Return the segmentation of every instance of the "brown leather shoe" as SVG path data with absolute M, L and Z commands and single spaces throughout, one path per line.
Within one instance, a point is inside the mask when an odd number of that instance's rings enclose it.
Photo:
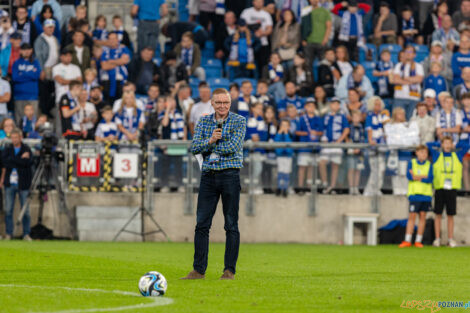
M 227 270 L 225 270 L 223 274 L 220 278 L 222 280 L 234 280 L 234 275 L 231 271 Z
M 189 280 L 204 279 L 205 277 L 205 275 L 203 274 L 201 274 L 195 270 L 193 270 L 185 277 L 181 278 L 181 280 Z

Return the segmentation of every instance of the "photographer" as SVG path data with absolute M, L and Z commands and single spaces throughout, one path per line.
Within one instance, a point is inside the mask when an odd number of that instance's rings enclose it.
M 16 195 L 18 192 L 21 208 L 27 199 L 32 180 L 32 153 L 30 148 L 26 145 L 22 143 L 22 134 L 21 130 L 15 128 L 11 133 L 10 137 L 12 144 L 7 146 L 3 151 L 2 155 L 3 167 L 0 182 L 0 187 L 5 186 L 6 208 L 5 223 L 6 221 L 6 240 L 12 239 L 13 234 L 13 214 Z M 23 239 L 27 241 L 32 241 L 29 235 L 30 231 L 30 215 L 28 206 L 22 220 L 23 228 Z

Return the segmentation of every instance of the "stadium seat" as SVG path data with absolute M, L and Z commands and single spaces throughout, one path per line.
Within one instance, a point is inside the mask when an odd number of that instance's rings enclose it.
M 206 72 L 206 77 L 209 78 L 219 78 L 223 76 L 223 70 L 221 61 L 218 59 L 203 59 L 202 62 L 202 66 Z
M 198 98 L 199 96 L 198 86 L 200 82 L 196 77 L 190 77 L 189 80 L 189 85 L 191 89 L 192 93 L 192 98 Z
M 253 96 L 256 92 L 257 85 L 257 81 L 256 79 L 248 78 L 236 78 L 238 79 L 234 79 L 233 82 L 238 84 L 241 87 L 242 82 L 246 80 L 248 80 L 252 83 L 253 87 Z
M 373 72 L 376 66 L 376 63 L 374 62 L 362 62 L 363 65 L 365 69 L 366 75 L 372 83 L 376 82 L 378 78 L 373 76 Z
M 224 78 L 216 77 L 218 78 L 209 78 L 208 77 L 207 82 L 210 86 L 212 91 L 213 91 L 218 88 L 222 88 L 229 89 L 230 82 L 228 79 Z
M 391 55 L 391 59 L 394 64 L 398 63 L 398 55 L 402 48 L 400 45 L 394 44 L 382 44 L 379 49 L 379 56 L 377 57 L 380 57 L 380 53 L 384 50 L 386 49 L 390 51 Z
M 371 54 L 372 60 L 368 60 L 374 62 L 377 60 L 377 49 L 375 45 L 373 44 L 369 44 L 369 43 L 365 45 L 370 52 L 371 50 Z M 367 61 L 367 50 L 361 47 L 359 47 L 359 62 L 362 63 Z
M 413 45 L 416 50 L 416 56 L 415 61 L 418 62 L 422 62 L 429 54 L 429 49 L 426 45 L 422 45 L 414 44 Z
M 203 50 L 202 48 L 202 58 L 205 59 L 212 59 L 215 57 L 215 53 L 214 49 L 215 49 L 213 41 L 206 41 L 204 48 Z

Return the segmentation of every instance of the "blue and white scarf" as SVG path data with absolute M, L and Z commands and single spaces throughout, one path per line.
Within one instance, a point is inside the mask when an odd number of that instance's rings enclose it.
M 179 111 L 175 110 L 174 112 L 169 114 L 171 132 L 170 137 L 171 140 L 182 140 L 184 136 L 184 126 L 185 128 L 184 120 L 182 115 Z M 163 119 L 164 115 L 165 115 L 165 111 L 162 111 L 159 116 L 159 119 Z
M 340 41 L 349 41 L 350 32 L 351 24 L 351 14 L 348 10 L 343 13 L 340 32 L 339 37 Z M 363 29 L 362 17 L 360 13 L 356 12 L 354 15 L 356 19 L 358 38 L 357 40 L 358 46 L 365 46 L 365 40 L 364 36 Z
M 450 126 L 447 122 L 447 114 L 442 108 L 440 111 L 440 116 L 439 124 L 441 128 L 453 128 L 457 126 L 457 109 L 453 108 L 450 114 Z M 459 136 L 458 134 L 454 133 L 445 133 L 443 135 L 445 136 L 449 136 L 453 138 L 454 143 L 457 143 Z
M 249 44 L 245 37 L 240 37 L 238 41 L 236 42 L 232 41 L 230 49 L 229 60 L 227 64 L 228 65 L 233 67 L 237 67 L 240 66 L 239 55 L 240 42 L 242 39 L 246 43 L 247 57 L 246 69 L 251 70 L 256 69 L 254 55 L 254 51 L 251 44 Z
M 123 127 L 128 131 L 133 134 L 137 132 L 139 126 L 139 122 L 141 118 L 142 112 L 139 108 L 135 110 L 137 114 L 132 113 L 132 115 L 129 115 L 127 108 L 123 108 L 121 113 L 119 114 L 118 112 L 117 118 L 121 120 L 122 124 Z M 125 135 L 121 132 L 118 139 L 122 139 Z M 134 112 L 134 110 L 131 111 Z
M 157 99 L 153 100 L 147 99 L 145 103 L 145 114 L 148 115 L 156 110 L 157 103 Z
M 101 71 L 102 76 L 100 80 L 105 81 L 109 80 L 110 84 L 109 96 L 112 97 L 116 96 L 117 88 L 117 81 L 120 81 L 122 85 L 127 80 L 128 76 L 128 71 L 126 66 L 122 65 L 110 70 L 105 71 L 105 70 Z M 115 60 L 120 58 L 124 54 L 128 54 L 128 49 L 124 46 L 120 45 L 117 49 L 111 49 L 107 47 L 104 47 L 103 52 L 102 58 L 104 61 L 111 60 Z
M 95 79 L 90 83 L 84 82 L 83 85 L 83 89 L 86 90 L 89 96 L 88 95 L 88 99 L 90 99 L 90 95 L 91 89 L 95 87 L 99 87 L 99 84 L 97 79 Z
M 216 4 L 215 13 L 217 15 L 224 15 L 226 13 L 225 0 L 216 0 Z
M 243 96 L 239 96 L 238 103 L 238 109 L 237 114 L 238 114 L 246 118 L 248 118 L 249 114 L 249 104 L 245 102 Z
M 415 29 L 415 21 L 413 16 L 412 15 L 409 21 L 406 21 L 404 18 L 402 21 L 402 30 L 411 30 Z M 411 37 L 406 36 L 408 37 L 405 37 L 405 46 L 408 44 L 413 43 L 413 39 L 412 35 Z
M 191 48 L 182 48 L 181 53 L 181 59 L 184 65 L 188 68 L 189 68 L 192 66 L 193 62 L 193 53 L 194 49 L 192 45 Z
M 275 68 L 271 63 L 268 64 L 269 78 L 270 80 L 274 80 L 277 76 L 278 77 L 281 79 L 283 78 L 283 66 L 280 64 L 278 64 Z
M 79 120 L 79 113 L 77 112 L 70 117 L 72 128 L 73 131 L 81 132 L 81 126 Z M 73 110 L 77 105 L 76 99 L 72 97 L 72 96 L 69 90 L 67 93 L 67 96 L 69 100 L 69 110 Z
M 121 43 L 123 39 L 124 35 L 124 30 L 122 26 L 118 29 L 117 29 L 113 31 L 117 34 L 119 42 Z
M 380 77 L 379 77 L 377 82 L 380 96 L 389 96 L 389 80 L 387 76 L 382 76 Z M 388 71 L 392 69 L 393 68 L 393 64 L 390 60 L 389 62 L 379 61 L 377 65 L 377 71 L 382 72 Z
M 468 112 L 467 112 L 463 109 L 462 108 L 461 113 L 463 117 L 462 130 L 470 125 L 470 111 Z M 470 143 L 470 134 L 467 132 L 462 132 L 460 136 L 460 141 L 464 141 L 468 146 Z
M 22 30 L 19 30 L 18 27 L 18 23 L 17 21 L 13 21 L 12 25 L 15 30 L 21 34 L 22 38 L 22 43 L 29 43 L 31 44 L 33 43 L 30 43 L 31 29 L 31 22 L 27 21 L 24 25 Z
M 112 135 L 113 136 L 117 137 L 117 136 L 119 132 L 117 126 L 114 122 L 107 123 L 103 118 L 102 121 L 98 124 L 97 129 L 95 133 L 95 135 L 102 138 L 106 138 Z
M 93 39 L 97 40 L 101 40 L 103 41 L 107 40 L 108 35 L 108 31 L 105 29 L 96 28 L 92 33 Z
M 33 116 L 32 120 L 30 120 L 25 116 L 23 116 L 22 121 L 22 130 L 25 134 L 29 134 L 29 133 L 34 131 L 35 126 L 36 122 L 36 117 Z

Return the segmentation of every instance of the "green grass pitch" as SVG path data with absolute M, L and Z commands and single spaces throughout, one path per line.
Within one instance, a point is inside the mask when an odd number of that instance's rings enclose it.
M 223 266 L 224 244 L 211 244 L 208 270 L 204 281 L 182 281 L 178 279 L 191 271 L 193 248 L 191 243 L 91 243 L 69 242 L 0 242 L 0 313 L 38 312 L 64 312 L 71 313 L 94 312 L 125 312 L 129 313 L 170 312 L 267 312 L 271 313 L 284 312 L 429 312 L 432 311 L 400 308 L 403 300 L 470 301 L 470 248 L 418 248 L 399 249 L 395 246 L 355 247 L 287 244 L 241 244 L 236 281 L 219 281 Z M 152 269 L 161 272 L 168 279 L 168 290 L 164 298 L 168 303 L 139 296 L 137 287 L 140 276 Z M 441 309 L 442 312 L 460 312 L 464 309 Z

